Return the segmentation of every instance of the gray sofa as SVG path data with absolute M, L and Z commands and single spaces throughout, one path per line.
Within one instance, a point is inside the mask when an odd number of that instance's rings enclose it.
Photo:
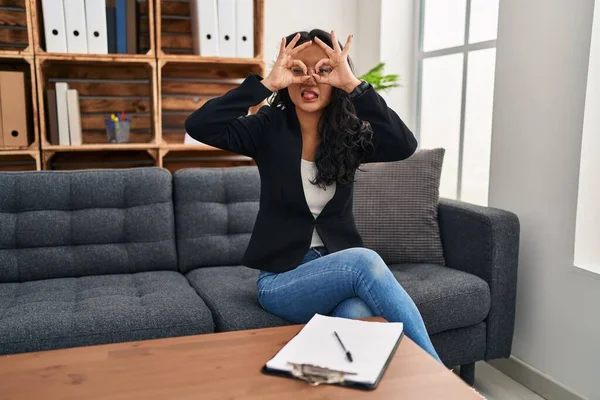
M 258 209 L 260 183 L 257 169 L 252 166 L 222 169 L 184 169 L 173 174 L 162 168 L 0 173 L 0 355 L 78 346 L 284 325 L 288 322 L 263 310 L 257 301 L 255 287 L 258 272 L 240 265 Z M 429 265 L 390 265 L 391 270 L 419 307 L 436 348 L 447 366 L 461 365 L 461 374 L 466 381 L 473 381 L 474 361 L 504 357 L 510 354 L 514 321 L 519 225 L 515 215 L 504 211 L 442 200 L 439 207 L 439 221 L 447 266 Z

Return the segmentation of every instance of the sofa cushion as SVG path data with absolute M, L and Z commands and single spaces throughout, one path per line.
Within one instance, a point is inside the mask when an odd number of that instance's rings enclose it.
M 6 354 L 116 342 L 130 341 L 213 332 L 214 326 L 210 312 L 183 275 L 173 271 L 142 272 L 144 273 L 64 278 L 21 283 L 0 283 L 0 354 Z
M 391 271 L 418 307 L 430 334 L 477 324 L 485 320 L 490 308 L 490 290 L 488 284 L 477 276 L 442 266 L 430 264 L 405 264 L 403 265 L 390 265 Z
M 396 162 L 376 163 L 364 165 L 357 173 L 354 188 L 354 205 L 353 210 L 357 226 L 366 247 L 373 249 L 389 264 L 412 263 L 425 263 L 445 265 L 445 262 L 437 215 L 442 164 L 445 150 L 441 149 L 420 150 L 408 159 Z
M 257 300 L 256 283 L 259 271 L 242 266 L 227 266 L 223 267 L 213 267 L 196 269 L 188 273 L 186 277 L 212 312 L 217 331 L 226 331 L 250 329 L 286 325 L 290 323 L 264 310 Z
M 179 170 L 173 176 L 178 258 L 180 270 L 185 273 L 195 268 L 207 266 L 239 265 L 248 244 L 258 211 L 260 191 L 260 178 L 256 167 L 238 167 L 234 168 L 196 168 Z
M 425 264 L 421 265 L 394 265 L 390 267 L 394 275 L 414 300 L 422 314 L 430 334 L 434 334 L 442 331 L 470 326 L 482 322 L 488 314 L 490 303 L 490 294 L 488 285 L 481 279 L 476 276 L 441 266 Z M 256 281 L 258 277 L 258 271 L 241 266 L 233 267 L 213 267 L 193 270 L 186 275 L 189 281 L 211 310 L 218 331 L 240 330 L 288 324 L 288 322 L 265 311 L 258 303 L 256 289 Z
M 121 170 L 40 171 L 33 172 L 0 173 L 0 282 L 22 282 L 34 280 L 94 275 L 177 269 L 171 175 L 165 168 L 136 168 Z

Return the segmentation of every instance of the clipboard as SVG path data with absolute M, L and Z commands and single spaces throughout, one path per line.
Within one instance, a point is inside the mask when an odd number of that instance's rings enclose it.
M 390 364 L 404 335 L 404 329 L 400 335 L 377 377 L 376 381 L 372 384 L 347 380 L 346 377 L 355 374 L 339 370 L 324 368 L 309 364 L 303 364 L 289 363 L 293 368 L 291 372 L 270 368 L 265 364 L 261 370 L 262 374 L 301 380 L 312 386 L 316 386 L 326 384 L 339 386 L 368 391 L 373 390 L 377 388 Z

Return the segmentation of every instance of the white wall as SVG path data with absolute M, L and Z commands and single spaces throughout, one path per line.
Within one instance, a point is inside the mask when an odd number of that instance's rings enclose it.
M 415 77 L 416 65 L 413 52 L 413 46 L 416 42 L 413 37 L 414 21 L 414 0 L 309 0 L 305 1 L 285 0 L 265 0 L 265 60 L 268 72 L 278 53 L 281 38 L 299 30 L 309 30 L 316 28 L 327 30 L 334 29 L 343 44 L 349 34 L 355 34 L 353 46 L 350 54 L 355 66 L 355 72 L 358 77 L 374 66 L 381 60 L 386 62 L 385 73 L 398 73 L 401 77 L 403 86 L 382 94 L 389 106 L 397 112 L 409 128 L 415 129 L 416 95 Z
M 380 59 L 386 63 L 385 73 L 399 73 L 401 87 L 393 89 L 383 96 L 391 107 L 398 113 L 408 127 L 414 131 L 416 127 L 417 83 L 417 62 L 415 57 L 418 40 L 415 29 L 417 25 L 414 0 L 381 0 L 381 10 Z M 367 5 L 373 2 L 366 0 L 361 1 Z
M 580 181 L 578 201 L 575 252 L 575 264 L 595 271 L 600 274 L 600 188 L 600 156 L 600 98 L 600 0 L 595 7 L 586 98 L 586 103 L 584 121 L 580 170 Z
M 516 212 L 521 222 L 520 260 L 518 282 L 516 327 L 513 348 L 513 355 L 575 391 L 592 399 L 600 399 L 600 279 L 596 276 L 582 272 L 573 266 L 574 244 L 579 167 L 594 0 L 501 0 L 497 49 L 489 205 Z

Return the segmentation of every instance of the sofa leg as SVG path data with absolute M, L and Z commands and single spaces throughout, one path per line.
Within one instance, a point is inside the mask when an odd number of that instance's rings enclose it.
M 460 368 L 460 376 L 462 380 L 470 386 L 474 386 L 475 374 L 475 363 L 471 363 L 469 364 L 461 365 Z

